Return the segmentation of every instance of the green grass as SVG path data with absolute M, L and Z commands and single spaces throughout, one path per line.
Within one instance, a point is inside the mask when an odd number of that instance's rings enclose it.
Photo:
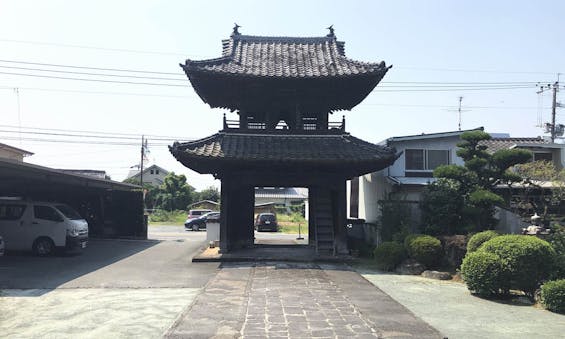
M 184 225 L 184 223 L 187 218 L 187 212 L 181 210 L 169 212 L 170 211 L 161 211 L 163 210 L 155 212 L 149 216 L 149 225 Z
M 298 234 L 299 232 L 299 223 L 300 225 L 300 231 L 302 235 L 307 235 L 308 233 L 308 223 L 306 222 L 297 223 L 293 222 L 280 222 L 279 220 L 279 232 L 289 234 Z

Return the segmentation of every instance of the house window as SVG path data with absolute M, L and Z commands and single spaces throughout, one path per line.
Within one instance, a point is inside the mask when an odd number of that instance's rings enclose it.
M 545 161 L 552 162 L 553 160 L 552 153 L 538 152 L 533 153 L 534 161 Z
M 154 170 L 152 168 L 150 171 L 150 174 L 154 174 Z
M 406 176 L 416 176 L 429 175 L 436 168 L 441 165 L 446 165 L 450 163 L 450 154 L 449 150 L 436 150 L 414 149 L 405 149 L 405 162 Z
M 155 170 L 155 174 L 159 175 L 157 174 L 159 174 L 159 170 L 157 170 L 159 169 Z

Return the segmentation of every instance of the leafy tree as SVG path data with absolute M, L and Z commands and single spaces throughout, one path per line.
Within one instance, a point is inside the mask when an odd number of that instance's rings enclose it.
M 217 202 L 221 201 L 220 200 L 220 193 L 219 191 L 216 187 L 210 186 L 205 189 L 197 193 L 198 195 L 198 200 L 207 200 Z
M 482 131 L 469 131 L 461 135 L 461 142 L 457 144 L 458 148 L 456 154 L 464 160 L 464 166 L 456 165 L 446 165 L 437 167 L 434 171 L 434 177 L 449 179 L 459 184 L 458 190 L 463 200 L 463 204 L 459 205 L 454 202 L 450 205 L 456 204 L 452 213 L 461 216 L 460 224 L 470 222 L 474 227 L 474 231 L 480 231 L 494 228 L 497 220 L 493 218 L 494 212 L 494 206 L 504 204 L 504 199 L 493 191 L 497 186 L 502 184 L 509 185 L 522 180 L 521 176 L 510 169 L 514 166 L 530 161 L 532 156 L 530 151 L 520 149 L 504 150 L 497 151 L 492 154 L 487 151 L 487 146 L 481 144 L 482 141 L 491 139 L 490 135 Z M 436 185 L 428 188 L 428 200 L 424 202 L 424 207 L 427 203 L 429 211 L 440 210 L 443 206 L 443 201 L 453 194 L 448 187 Z M 453 219 L 449 213 L 438 217 L 437 219 L 445 218 L 451 221 Z M 443 229 L 442 233 L 450 233 L 454 228 Z M 437 192 L 441 192 L 443 196 L 440 200 Z M 434 189 L 436 189 L 436 194 L 432 194 Z
M 431 184 L 424 190 L 422 206 L 422 216 L 425 227 L 424 234 L 439 235 L 446 234 L 448 235 L 461 234 L 465 225 L 463 221 L 462 213 L 465 202 L 462 193 L 461 184 L 454 180 L 445 178 L 441 178 Z
M 157 194 L 155 203 L 158 207 L 169 211 L 176 210 L 182 210 L 186 208 L 186 206 L 194 202 L 195 190 L 192 186 L 187 183 L 186 175 L 182 174 L 177 176 L 174 172 L 170 172 L 164 179 L 163 183 L 159 188 L 159 193 Z
M 532 190 L 537 190 L 541 192 L 541 203 L 544 205 L 538 207 L 543 208 L 543 214 L 546 215 L 551 205 L 560 205 L 565 199 L 565 169 L 559 170 L 556 169 L 552 162 L 546 161 L 536 161 L 516 166 L 516 172 L 524 178 L 523 185 L 522 187 L 524 194 L 520 201 L 521 205 L 530 203 L 529 195 Z M 552 186 L 551 190 L 545 190 L 541 187 L 549 182 Z

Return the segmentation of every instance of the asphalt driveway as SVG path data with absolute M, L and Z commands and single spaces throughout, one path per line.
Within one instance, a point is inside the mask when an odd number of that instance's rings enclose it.
M 14 254 L 0 258 L 0 329 L 3 337 L 16 338 L 48 337 L 53 338 L 68 337 L 95 338 L 111 336 L 116 338 L 127 337 L 160 337 L 176 318 L 192 301 L 209 279 L 217 273 L 218 264 L 208 263 L 193 265 L 190 258 L 205 244 L 205 232 L 163 236 L 150 228 L 150 236 L 157 239 L 142 241 L 116 240 L 102 240 L 92 239 L 82 254 L 40 258 L 25 254 Z M 171 233 L 166 228 L 162 233 Z

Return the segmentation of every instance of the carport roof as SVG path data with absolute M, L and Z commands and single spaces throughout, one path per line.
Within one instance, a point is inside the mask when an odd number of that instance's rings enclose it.
M 0 188 L 4 188 L 24 184 L 34 185 L 47 184 L 60 184 L 73 186 L 106 189 L 128 191 L 140 189 L 140 186 L 115 181 L 76 174 L 66 173 L 62 171 L 46 167 L 5 158 L 0 158 Z

